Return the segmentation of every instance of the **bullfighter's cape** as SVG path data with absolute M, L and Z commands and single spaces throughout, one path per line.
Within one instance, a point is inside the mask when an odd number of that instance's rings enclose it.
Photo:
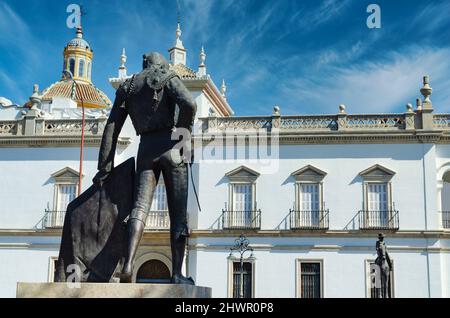
M 133 195 L 135 171 L 135 158 L 130 159 L 113 169 L 101 187 L 94 184 L 68 205 L 63 228 L 60 252 L 56 267 L 55 282 L 113 282 L 118 281 L 120 272 L 122 268 L 126 251 L 127 233 L 125 222 L 131 212 L 133 204 Z M 75 275 L 80 276 L 75 279 Z

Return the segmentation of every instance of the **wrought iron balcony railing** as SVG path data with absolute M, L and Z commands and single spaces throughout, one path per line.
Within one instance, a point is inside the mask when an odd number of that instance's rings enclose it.
M 49 228 L 62 228 L 64 224 L 64 222 L 66 211 L 54 211 L 46 210 L 44 216 L 42 220 L 42 228 L 46 229 Z
M 359 213 L 359 228 L 362 230 L 399 230 L 399 212 L 395 210 L 374 211 L 372 210 L 360 210 Z
M 325 230 L 329 228 L 329 210 L 290 210 L 289 220 L 290 222 L 290 229 L 294 230 L 298 229 L 309 230 Z
M 146 221 L 145 229 L 154 230 L 168 230 L 170 227 L 170 223 L 169 214 L 167 210 L 163 210 L 161 211 L 150 211 L 148 214 Z
M 168 211 L 150 211 L 147 217 L 145 229 L 150 230 L 165 230 L 170 228 L 170 221 Z M 40 223 L 37 227 L 45 229 L 56 228 L 63 228 L 65 216 L 67 211 L 52 211 L 46 210 L 45 214 Z
M 450 211 L 441 211 L 441 220 L 442 228 L 446 229 L 450 229 Z
M 241 230 L 250 229 L 261 229 L 261 210 L 241 211 L 231 211 L 223 210 L 222 217 L 222 225 L 223 229 L 243 229 Z

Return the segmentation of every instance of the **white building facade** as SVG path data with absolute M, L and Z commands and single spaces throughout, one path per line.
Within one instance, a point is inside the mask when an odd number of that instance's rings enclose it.
M 373 279 L 369 267 L 376 257 L 375 244 L 379 232 L 383 232 L 394 265 L 391 277 L 391 296 L 396 297 L 450 297 L 450 160 L 450 114 L 437 114 L 430 98 L 432 92 L 427 76 L 415 109 L 410 105 L 400 114 L 349 114 L 342 104 L 333 115 L 284 116 L 278 106 L 270 116 L 236 117 L 227 101 L 225 82 L 219 90 L 207 73 L 205 50 L 201 48 L 197 72 L 186 66 L 186 50 L 181 40 L 181 29 L 178 25 L 174 46 L 168 51 L 172 66 L 195 97 L 198 107 L 193 137 L 195 149 L 193 176 L 202 211 L 198 208 L 191 183 L 188 210 L 191 233 L 187 249 L 185 272 L 194 278 L 198 285 L 212 287 L 213 297 L 237 297 L 241 292 L 247 297 L 373 297 Z M 3 101 L 0 113 L 0 297 L 15 297 L 16 282 L 52 282 L 55 260 L 58 255 L 66 204 L 76 197 L 79 179 L 87 190 L 96 171 L 99 146 L 110 103 L 102 92 L 91 98 L 86 114 L 85 143 L 82 177 L 79 172 L 81 121 L 79 94 L 66 93 L 67 82 L 59 82 L 40 93 L 36 87 L 29 103 L 21 107 Z M 164 186 L 161 181 L 156 190 L 143 239 L 136 260 L 134 280 L 138 283 L 167 282 L 171 269 L 167 209 Z M 128 120 L 119 139 L 116 164 L 136 155 L 139 140 Z M 89 65 L 80 86 L 94 92 L 95 88 L 90 80 L 93 60 L 86 41 L 70 41 L 68 50 L 89 57 Z M 230 255 L 230 249 L 241 234 L 245 235 L 253 252 L 246 253 L 242 270 L 236 252 Z M 109 79 L 115 89 L 127 77 L 125 50 L 121 57 L 118 77 Z M 81 48 L 70 48 L 70 43 L 82 44 Z M 242 271 L 243 290 L 239 290 Z M 63 67 L 71 69 L 70 62 Z

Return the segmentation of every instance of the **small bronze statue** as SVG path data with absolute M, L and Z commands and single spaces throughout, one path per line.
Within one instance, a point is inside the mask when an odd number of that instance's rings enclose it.
M 164 179 L 167 193 L 170 222 L 170 231 L 172 262 L 172 274 L 171 283 L 178 284 L 194 284 L 193 280 L 182 275 L 181 270 L 184 257 L 186 241 L 189 234 L 187 223 L 187 212 L 188 180 L 187 173 L 188 163 L 193 161 L 193 154 L 182 150 L 190 148 L 190 135 L 188 144 L 184 134 L 182 140 L 173 137 L 175 131 L 187 131 L 191 133 L 197 106 L 191 94 L 177 75 L 170 69 L 168 63 L 160 53 L 150 53 L 143 56 L 143 70 L 124 82 L 117 90 L 115 101 L 105 128 L 99 155 L 98 172 L 94 178 L 94 183 L 101 185 L 106 179 L 114 167 L 114 158 L 118 136 L 127 117 L 129 115 L 137 134 L 141 136 L 137 159 L 136 181 L 134 205 L 127 223 L 128 230 L 127 247 L 124 264 L 121 275 L 120 282 L 131 283 L 134 260 L 144 230 L 147 214 L 150 208 L 154 191 L 161 173 Z M 185 144 L 179 149 L 180 142 Z
M 393 269 L 391 260 L 387 250 L 387 247 L 384 241 L 384 234 L 380 233 L 378 236 L 378 240 L 376 244 L 377 257 L 374 264 L 378 265 L 380 270 L 379 273 L 381 281 L 381 293 L 379 294 L 379 298 L 391 298 L 390 291 L 390 273 Z

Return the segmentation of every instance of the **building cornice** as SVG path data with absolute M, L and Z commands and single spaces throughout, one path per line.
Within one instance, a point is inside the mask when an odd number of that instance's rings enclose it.
M 315 115 L 281 116 L 279 108 L 275 106 L 273 116 L 252 116 L 224 117 L 212 116 L 200 118 L 203 133 L 196 136 L 207 142 L 214 139 L 220 141 L 224 138 L 233 138 L 245 136 L 249 138 L 267 137 L 282 144 L 315 144 L 396 143 L 439 143 L 446 144 L 450 143 L 450 114 L 427 114 L 432 117 L 427 118 L 427 125 L 422 125 L 423 119 L 422 114 L 413 112 L 393 114 L 351 114 L 341 113 L 333 115 Z
M 296 244 L 289 245 L 279 244 L 249 244 L 254 251 L 269 251 L 273 250 L 280 251 L 290 251 L 294 252 L 303 251 L 328 251 L 343 252 L 347 251 L 356 252 L 354 251 L 376 254 L 374 244 L 368 245 L 341 245 L 319 244 L 312 245 Z M 444 247 L 415 246 L 388 245 L 389 252 L 405 252 L 428 253 L 450 253 L 450 248 Z M 189 250 L 204 250 L 229 251 L 231 246 L 224 244 L 215 244 L 191 243 L 189 246 Z
M 276 237 L 291 238 L 318 237 L 351 238 L 376 238 L 379 231 L 359 230 L 329 230 L 325 231 L 303 230 L 216 230 L 192 230 L 190 234 L 190 239 L 207 238 L 234 238 L 243 233 L 248 237 L 263 237 L 278 238 Z M 387 238 L 391 239 L 396 238 L 412 238 L 435 239 L 450 239 L 450 230 L 402 230 L 398 231 L 393 231 L 386 234 Z M 62 228 L 49 229 L 0 229 L 0 237 L 11 236 L 11 237 L 42 236 L 53 236 L 57 237 L 62 235 Z M 144 238 L 156 237 L 159 238 L 169 238 L 169 230 L 144 230 Z
M 379 231 L 353 230 L 352 231 L 344 230 L 311 231 L 305 230 L 235 230 L 193 230 L 190 236 L 191 239 L 204 238 L 237 237 L 242 233 L 249 238 L 254 237 L 268 237 L 272 238 L 277 237 L 295 238 L 314 237 L 354 238 L 376 238 Z M 385 235 L 389 238 L 419 238 L 428 239 L 432 238 L 437 239 L 450 239 L 450 230 L 423 231 L 417 230 L 405 230 L 401 231 L 390 232 Z
M 37 147 L 41 148 L 46 147 L 80 147 L 81 136 L 53 135 L 51 136 L 2 136 L 0 139 L 0 148 L 14 148 Z M 85 147 L 100 147 L 102 138 L 102 135 L 96 136 L 85 136 L 84 143 Z M 131 142 L 131 138 L 127 137 L 119 137 L 117 144 L 119 148 L 124 148 L 128 146 Z
M 277 140 L 280 145 L 324 144 L 403 144 L 450 144 L 450 133 L 446 131 L 414 131 L 408 132 L 404 131 L 398 132 L 367 130 L 368 131 L 348 132 L 350 131 L 322 132 L 268 132 L 266 136 L 270 139 Z M 197 141 L 202 141 L 204 145 L 212 145 L 218 143 L 223 143 L 223 141 L 235 139 L 239 137 L 248 139 L 257 138 L 261 138 L 261 135 L 253 132 L 237 131 L 231 131 L 227 133 L 220 131 L 221 132 L 198 134 L 192 138 Z

